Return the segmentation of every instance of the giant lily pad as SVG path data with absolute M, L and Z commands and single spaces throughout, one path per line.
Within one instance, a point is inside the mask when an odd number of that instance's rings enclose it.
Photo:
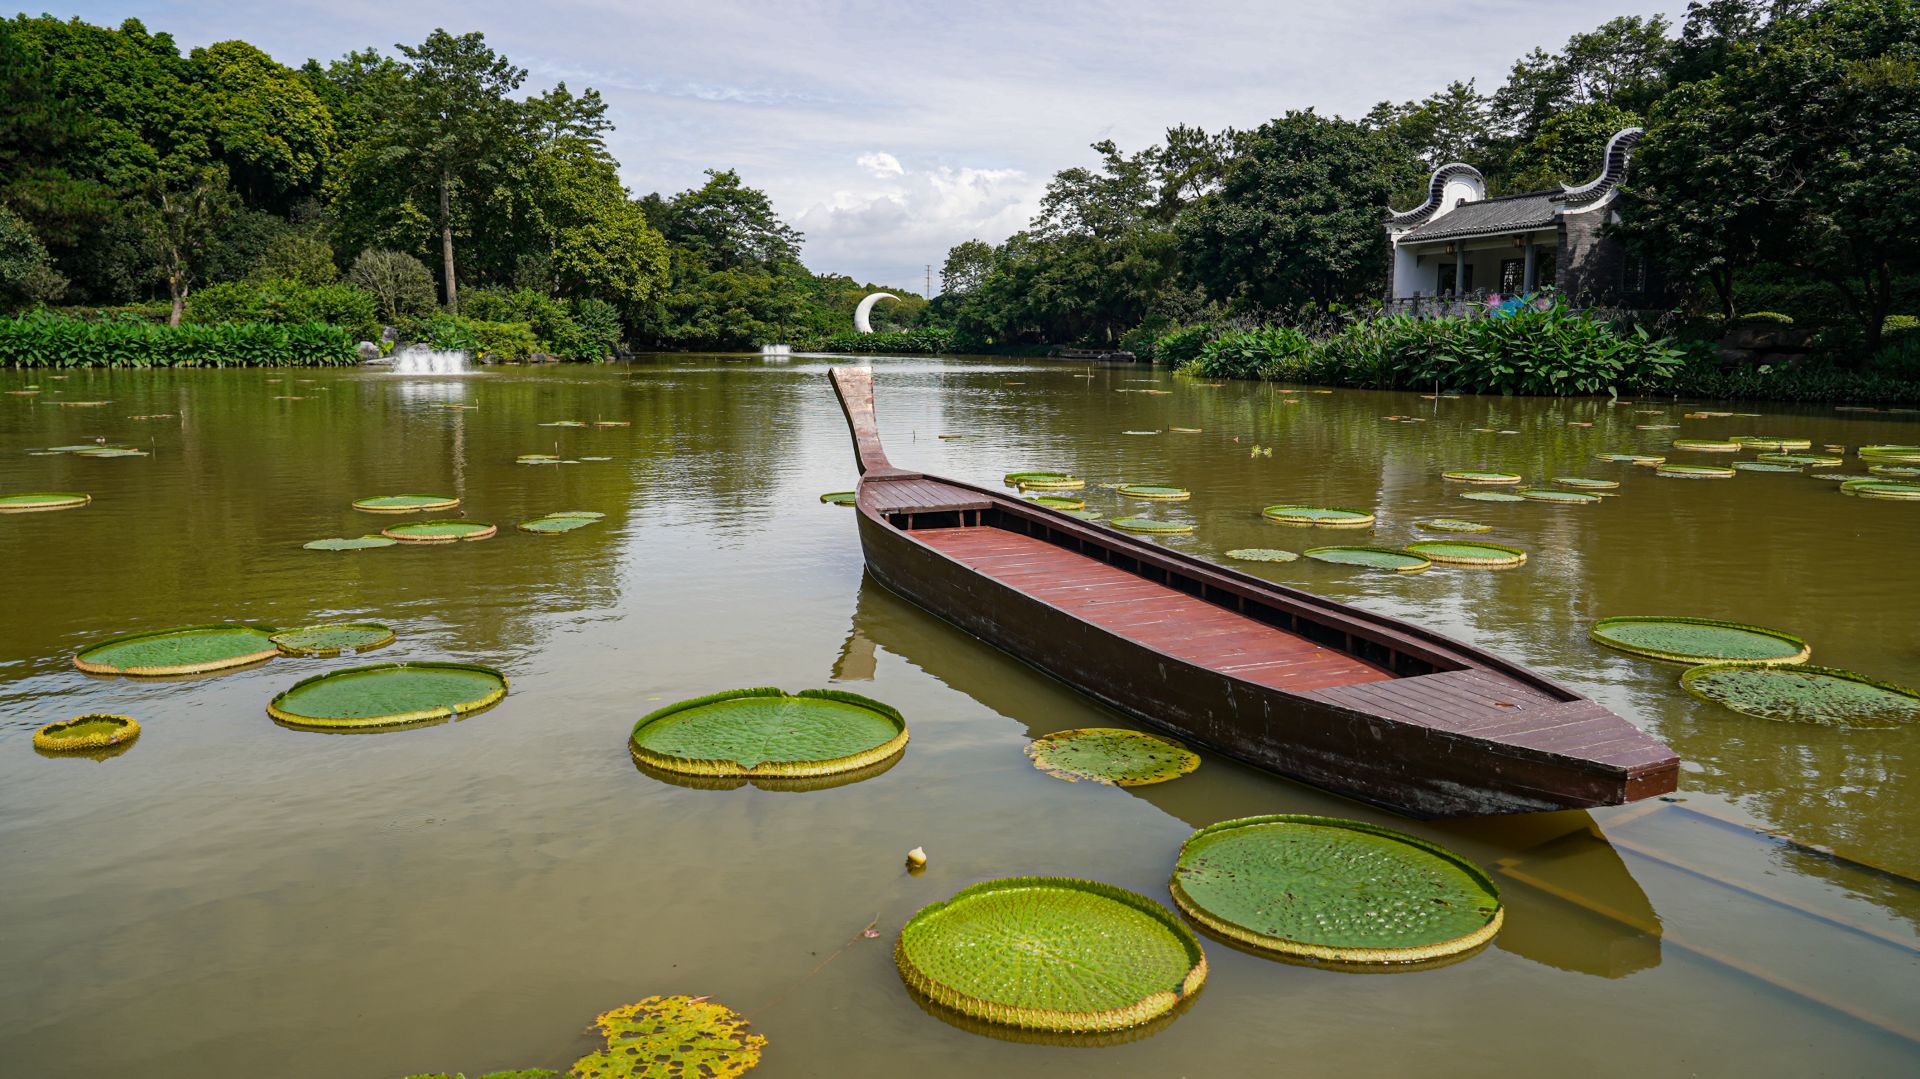
M 1265 507 L 1262 511 L 1263 517 L 1278 523 L 1342 528 L 1347 527 L 1364 527 L 1374 523 L 1374 514 L 1352 509 L 1295 505 L 1276 505 Z
M 369 549 L 396 545 L 399 541 L 383 535 L 364 535 L 356 538 L 330 538 L 313 541 L 303 544 L 303 549 L 330 551 L 339 551 Z
M 1664 464 L 1657 467 L 1656 474 L 1663 477 L 1700 480 L 1729 479 L 1738 475 L 1734 468 L 1711 466 L 1701 466 L 1677 464 Z
M 1802 471 L 1802 466 L 1762 461 L 1740 461 L 1731 466 L 1738 471 L 1782 473 L 1798 473 Z
M 490 538 L 497 534 L 498 528 L 491 523 L 460 519 L 413 522 L 382 529 L 382 535 L 407 543 L 449 543 L 459 541 L 476 541 Z
M 1852 728 L 1886 728 L 1920 720 L 1920 692 L 1844 670 L 1816 666 L 1758 667 L 1743 663 L 1697 666 L 1682 674 L 1682 686 L 1694 696 L 1758 718 Z
M 1279 563 L 1295 561 L 1298 557 L 1296 553 L 1280 549 L 1260 548 L 1244 548 L 1225 551 L 1226 557 L 1238 560 L 1247 561 Z
M 1787 451 L 1810 449 L 1812 444 L 1810 439 L 1780 436 L 1757 435 L 1755 436 L 1734 436 L 1731 441 L 1745 448 L 1761 450 L 1777 453 Z
M 1125 496 L 1143 499 L 1169 501 L 1184 501 L 1191 497 L 1190 491 L 1182 487 L 1167 485 L 1143 484 L 1123 484 L 1115 488 L 1117 493 Z
M 290 725 L 319 729 L 363 729 L 404 726 L 449 718 L 479 710 L 504 698 L 510 686 L 505 675 L 492 668 L 477 665 L 437 662 L 379 664 L 346 668 L 304 679 L 272 699 L 267 710 L 275 718 Z
M 1729 662 L 1757 665 L 1799 664 L 1811 656 L 1805 640 L 1784 631 L 1726 621 L 1676 616 L 1617 616 L 1598 621 L 1589 632 L 1593 641 L 1636 656 L 1691 664 Z
M 576 1079 L 734 1079 L 758 1065 L 766 1038 L 747 1031 L 748 1021 L 733 1010 L 702 997 L 654 997 L 607 1012 L 596 1018 L 596 1024 L 608 1043 L 605 1048 L 576 1061 L 568 1074 Z
M 902 929 L 894 956 L 905 983 L 919 995 L 969 1017 L 1022 1028 L 1064 1032 L 1096 1032 L 1131 1028 L 1168 1013 L 1200 989 L 1207 975 L 1206 957 L 1193 933 L 1164 907 L 1138 894 L 1101 883 L 1055 877 L 1015 877 L 977 884 L 920 910 Z
M 561 534 L 596 523 L 595 518 L 563 515 L 549 515 L 518 523 L 516 527 L 521 531 L 536 534 Z
M 1623 453 L 1603 453 L 1595 456 L 1597 460 L 1613 463 L 1627 463 L 1651 467 L 1664 463 L 1665 459 L 1663 456 Z
M 1670 444 L 1673 449 L 1696 452 L 1728 453 L 1739 452 L 1743 447 L 1739 442 L 1727 440 L 1687 439 L 1675 439 Z
M 407 513 L 444 510 L 456 507 L 461 503 L 459 498 L 440 495 L 403 494 L 371 497 L 358 500 L 353 503 L 353 508 L 366 512 L 385 513 Z
M 1177 741 L 1138 731 L 1116 728 L 1087 728 L 1057 732 L 1035 740 L 1024 751 L 1040 770 L 1069 782 L 1084 779 L 1106 785 L 1135 786 L 1159 783 L 1185 776 L 1199 766 L 1200 758 Z
M 1493 526 L 1477 522 L 1451 518 L 1433 518 L 1416 522 L 1416 526 L 1424 530 L 1455 533 L 1483 533 L 1492 531 Z
M 1523 478 L 1521 474 L 1480 470 L 1456 469 L 1443 471 L 1441 475 L 1445 479 L 1454 481 L 1479 484 L 1502 485 L 1516 484 L 1521 482 Z
M 1577 491 L 1560 490 L 1548 488 L 1524 489 L 1518 492 L 1523 499 L 1561 504 L 1589 504 L 1601 501 L 1601 497 L 1594 494 Z
M 1304 556 L 1323 562 L 1372 568 L 1407 574 L 1423 572 L 1430 567 L 1431 561 L 1423 556 L 1389 548 L 1361 546 L 1332 546 L 1307 549 Z
M 1882 463 L 1901 463 L 1920 464 L 1920 446 L 1912 445 L 1882 445 L 1863 445 L 1858 452 L 1860 457 L 1864 460 Z
M 1609 490 L 1617 488 L 1621 485 L 1619 481 L 1584 477 L 1556 476 L 1551 479 L 1554 484 L 1579 490 Z
M 1487 491 L 1471 491 L 1463 493 L 1460 497 L 1470 500 L 1489 502 L 1522 502 L 1526 500 L 1523 496 L 1509 492 Z
M 1757 460 L 1766 463 L 1820 468 L 1837 467 L 1845 464 L 1843 456 L 1822 454 L 1778 453 L 1763 453 L 1756 456 Z
M 1910 466 L 1876 464 L 1868 466 L 1867 470 L 1870 474 L 1902 478 L 1920 478 L 1920 467 Z
M 259 662 L 280 654 L 269 637 L 274 631 L 269 627 L 247 624 L 216 624 L 184 627 L 111 639 L 88 646 L 73 657 L 76 668 L 89 673 L 154 677 L 205 673 Z
M 864 768 L 903 752 L 910 736 L 902 715 L 887 704 L 835 690 L 806 690 L 792 696 L 774 687 L 726 691 L 685 701 L 652 712 L 637 721 L 629 740 L 630 753 L 642 764 L 663 771 L 696 776 L 791 777 L 830 775 Z
M 128 716 L 99 713 L 79 715 L 71 720 L 51 723 L 41 727 L 32 735 L 32 742 L 36 748 L 50 752 L 82 751 L 103 749 L 131 741 L 141 732 L 137 721 Z
M 1891 480 L 1869 479 L 1843 482 L 1840 486 L 1841 493 L 1865 498 L 1891 500 L 1920 500 L 1920 484 L 1900 482 Z
M 1083 510 L 1085 506 L 1085 500 L 1063 496 L 1032 496 L 1026 500 L 1046 508 L 1060 510 Z
M 1005 475 L 1004 482 L 1011 486 L 1041 490 L 1076 490 L 1085 487 L 1085 480 L 1066 473 L 1042 471 L 1011 472 Z
M 1190 524 L 1130 516 L 1112 519 L 1109 524 L 1120 530 L 1135 533 L 1154 535 L 1175 535 L 1188 534 L 1194 532 L 1194 526 Z
M 1183 911 L 1213 931 L 1244 944 L 1293 957 L 1342 964 L 1385 964 L 1421 962 L 1466 953 L 1494 938 L 1505 916 L 1496 885 L 1477 865 L 1439 846 L 1392 830 L 1357 821 L 1302 815 L 1273 815 L 1220 822 L 1194 833 L 1183 845 L 1171 883 L 1172 896 Z
M 91 499 L 89 494 L 72 492 L 39 492 L 0 496 L 0 513 L 19 513 L 49 511 L 74 508 L 88 505 Z
M 1405 550 L 1438 563 L 1498 568 L 1522 565 L 1527 559 L 1527 552 L 1518 548 L 1492 543 L 1451 540 L 1430 540 L 1406 544 Z
M 392 628 L 376 623 L 327 623 L 287 630 L 273 634 L 270 639 L 281 652 L 287 655 L 314 656 L 335 656 L 350 652 L 365 652 L 391 643 L 397 638 Z

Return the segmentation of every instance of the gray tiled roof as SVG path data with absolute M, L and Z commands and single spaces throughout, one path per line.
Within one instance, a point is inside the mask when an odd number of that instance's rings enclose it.
M 1401 243 L 1443 240 L 1476 235 L 1495 234 L 1552 227 L 1555 223 L 1559 189 L 1506 196 L 1463 204 L 1402 234 Z

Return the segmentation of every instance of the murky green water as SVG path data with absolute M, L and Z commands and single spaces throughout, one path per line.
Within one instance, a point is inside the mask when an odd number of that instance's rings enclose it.
M 1478 957 L 1435 971 L 1363 976 L 1287 966 L 1210 942 L 1211 981 L 1190 1010 L 1147 1038 L 1101 1047 L 1023 1044 L 959 1030 L 916 1007 L 892 970 L 893 931 L 920 906 L 986 877 L 1037 872 L 1090 876 L 1162 898 L 1178 843 L 1195 827 L 1246 813 L 1305 812 L 1391 818 L 1210 756 L 1193 777 L 1132 791 L 1052 780 L 1021 755 L 1028 738 L 1115 717 L 865 581 L 850 511 L 816 501 L 855 478 L 848 441 L 821 363 L 671 357 L 626 368 L 497 369 L 466 378 L 256 371 L 0 373 L 0 390 L 40 385 L 40 397 L 0 396 L 0 490 L 87 490 L 84 510 L 0 517 L 0 557 L 8 567 L 0 655 L 0 1073 L 40 1077 L 380 1077 L 568 1063 L 595 1045 L 584 1029 L 594 1013 L 653 994 L 713 994 L 769 1038 L 763 1076 L 1419 1074 L 1910 1074 L 1920 1067 L 1919 729 L 1851 732 L 1748 720 L 1686 697 L 1677 672 L 1589 645 L 1586 625 L 1611 613 L 1682 613 L 1779 625 L 1811 640 L 1815 661 L 1920 684 L 1920 505 L 1857 500 L 1807 476 L 1748 473 L 1726 482 L 1668 480 L 1591 454 L 1662 446 L 1671 436 L 1783 433 L 1826 443 L 1920 442 L 1920 417 L 1776 409 L 1760 419 L 1680 420 L 1684 408 L 1337 392 L 1325 395 L 1053 363 L 878 360 L 881 423 L 895 462 L 983 482 L 1020 467 L 1193 487 L 1191 502 L 1127 507 L 1199 526 L 1172 544 L 1213 557 L 1230 548 L 1362 542 L 1357 533 L 1271 526 L 1256 511 L 1283 500 L 1375 509 L 1378 543 L 1408 542 L 1417 516 L 1469 516 L 1533 556 L 1512 572 L 1441 569 L 1409 578 L 1303 562 L 1251 571 L 1437 627 L 1534 664 L 1664 737 L 1684 758 L 1683 799 L 1596 813 L 1406 826 L 1492 868 L 1510 905 L 1507 929 Z M 263 705 L 297 679 L 356 660 L 284 659 L 225 676 L 161 683 L 88 678 L 67 657 L 92 638 L 225 619 L 290 625 L 337 618 L 382 620 L 402 633 L 380 656 L 496 664 L 514 681 L 505 703 L 461 722 L 380 735 L 323 735 L 276 726 Z M 912 724 L 913 743 L 891 771 L 849 787 L 805 793 L 687 790 L 639 774 L 622 745 L 633 719 L 660 703 L 736 685 L 837 685 L 895 704 Z M 356 497 L 407 492 L 459 494 L 465 515 L 505 525 L 554 510 L 604 510 L 601 523 L 566 534 L 330 554 L 299 545 L 395 522 L 348 509 Z M 1619 496 L 1591 506 L 1473 503 L 1436 475 L 1450 466 L 1622 479 Z M 30 747 L 34 727 L 90 710 L 136 715 L 144 734 L 111 760 L 50 759 Z M 152 455 L 92 460 L 25 452 L 104 437 Z M 525 467 L 516 455 L 555 452 L 611 461 Z M 628 428 L 540 428 L 564 419 L 631 421 Z M 932 866 L 913 878 L 900 859 L 919 844 Z M 1090 487 L 1089 503 L 1113 516 L 1121 501 Z

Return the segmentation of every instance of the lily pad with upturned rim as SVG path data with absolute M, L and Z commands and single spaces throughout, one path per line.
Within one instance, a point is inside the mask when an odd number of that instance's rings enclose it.
M 1120 495 L 1141 499 L 1167 501 L 1185 501 L 1191 497 L 1191 492 L 1186 488 L 1170 485 L 1146 484 L 1122 484 L 1114 489 Z
M 1875 464 L 1867 467 L 1868 472 L 1875 475 L 1899 478 L 1920 478 L 1920 467 L 1908 466 Z
M 1415 522 L 1416 527 L 1430 531 L 1457 533 L 1483 533 L 1493 531 L 1493 526 L 1477 522 L 1451 518 L 1433 518 Z
M 1556 476 L 1551 479 L 1554 484 L 1580 490 L 1608 490 L 1615 489 L 1621 486 L 1620 481 L 1592 478 L 1564 476 Z
M 1503 568 L 1521 565 L 1527 561 L 1528 555 L 1524 549 L 1504 545 L 1481 542 L 1431 540 L 1408 543 L 1404 549 L 1436 563 L 1494 568 Z
M 1669 478 L 1698 479 L 1713 480 L 1734 478 L 1737 474 L 1735 469 L 1726 467 L 1673 464 L 1663 464 L 1656 469 L 1656 475 Z
M 1207 928 L 1240 943 L 1293 958 L 1363 965 L 1416 963 L 1467 953 L 1492 940 L 1504 922 L 1504 910 L 1494 881 L 1474 863 L 1436 844 L 1364 822 L 1303 815 L 1272 815 L 1225 821 L 1197 831 L 1183 844 L 1170 885 L 1176 906 Z
M 50 752 L 66 752 L 104 749 L 131 741 L 140 734 L 140 724 L 129 716 L 104 713 L 82 714 L 70 720 L 46 724 L 33 732 L 32 743 L 36 748 Z
M 282 653 L 291 656 L 332 656 L 369 651 L 392 643 L 397 637 L 390 627 L 377 623 L 361 622 L 357 623 L 326 623 L 286 630 L 274 634 L 269 638 Z
M 381 534 L 404 543 L 450 543 L 458 541 L 476 541 L 488 539 L 497 534 L 497 526 L 487 522 L 459 519 L 413 522 L 383 529 Z
M 1601 496 L 1584 492 L 1539 488 L 1537 489 L 1525 489 L 1518 492 L 1522 499 L 1560 504 L 1592 504 L 1601 501 Z
M 1812 654 L 1805 640 L 1785 631 L 1734 622 L 1682 616 L 1617 616 L 1600 620 L 1590 629 L 1590 638 L 1598 643 L 1639 657 L 1691 664 L 1734 662 L 1750 665 L 1786 665 L 1803 663 Z
M 1306 557 L 1327 563 L 1358 566 L 1404 574 L 1420 573 L 1430 568 L 1431 560 L 1423 556 L 1389 548 L 1362 546 L 1332 546 L 1308 549 L 1303 552 Z
M 71 492 L 34 492 L 0 496 L 0 513 L 16 513 L 41 512 L 76 508 L 90 504 L 91 496 L 85 493 Z
M 819 501 L 826 504 L 842 506 L 854 506 L 857 502 L 857 491 L 835 491 L 824 493 L 819 496 Z
M 1920 445 L 1898 445 L 1881 444 L 1877 445 L 1862 445 L 1858 452 L 1860 459 L 1881 462 L 1920 464 Z
M 1060 496 L 1031 496 L 1026 500 L 1042 507 L 1057 510 L 1080 510 L 1085 508 L 1085 503 L 1083 499 Z
M 364 512 L 385 513 L 408 513 L 443 510 L 457 507 L 461 503 L 459 498 L 439 495 L 404 494 L 399 495 L 375 496 L 358 500 L 352 504 L 353 508 Z
M 1075 490 L 1084 488 L 1085 480 L 1067 473 L 1040 471 L 1007 473 L 1003 480 L 1006 484 L 1022 488 L 1041 490 Z
M 1266 507 L 1261 512 L 1263 517 L 1276 523 L 1307 525 L 1336 528 L 1363 527 L 1374 524 L 1375 515 L 1362 511 L 1344 508 L 1297 505 L 1275 505 Z
M 1844 494 L 1873 499 L 1909 501 L 1920 500 L 1920 484 L 1876 479 L 1852 480 L 1841 483 L 1839 489 Z
M 1060 1032 L 1092 1032 L 1128 1029 L 1170 1012 L 1204 985 L 1208 964 L 1197 937 L 1169 911 L 1142 895 L 1097 882 L 1053 877 L 1018 877 L 982 882 L 922 909 L 903 927 L 894 954 L 903 980 L 915 993 L 964 1015 L 1010 1026 Z
M 1766 463 L 1821 468 L 1842 466 L 1845 462 L 1843 457 L 1835 455 L 1788 453 L 1763 453 L 1756 456 L 1757 460 Z
M 1031 741 L 1024 750 L 1040 771 L 1071 782 L 1084 779 L 1103 785 L 1138 786 L 1155 784 L 1179 778 L 1199 768 L 1200 758 L 1180 742 L 1148 733 L 1120 728 L 1084 728 L 1057 732 Z
M 312 541 L 303 544 L 303 549 L 329 551 L 342 551 L 368 549 L 392 546 L 396 545 L 399 541 L 383 535 L 365 535 L 355 538 L 331 538 Z
M 1153 535 L 1182 535 L 1192 533 L 1195 529 L 1194 525 L 1180 522 L 1165 521 L 1148 518 L 1131 516 L 1111 519 L 1108 523 L 1113 527 L 1126 532 Z
M 1299 557 L 1296 553 L 1280 549 L 1260 548 L 1244 548 L 1225 551 L 1225 555 L 1236 560 L 1273 563 L 1294 562 Z
M 1681 686 L 1694 696 L 1755 718 L 1849 728 L 1884 729 L 1920 720 L 1920 692 L 1841 669 L 1805 665 L 1758 667 L 1748 663 L 1698 665 L 1682 674 Z
M 293 726 L 327 730 L 374 729 L 428 723 L 474 712 L 498 702 L 509 692 L 508 678 L 498 670 L 480 665 L 440 662 L 372 664 L 341 669 L 301 680 L 273 698 L 266 709 L 274 718 Z
M 1596 455 L 1596 459 L 1611 463 L 1627 463 L 1648 467 L 1660 465 L 1666 461 L 1664 457 L 1656 455 L 1633 454 L 1625 453 L 1603 453 Z
M 1521 483 L 1524 477 L 1520 474 L 1492 471 L 1457 469 L 1442 471 L 1441 476 L 1445 479 L 1460 482 L 1494 485 L 1508 485 Z
M 1726 453 L 1738 452 L 1743 448 L 1740 443 L 1728 440 L 1686 439 L 1675 439 L 1670 444 L 1673 449 L 1695 452 Z
M 573 1063 L 568 1075 L 577 1079 L 735 1079 L 758 1065 L 767 1038 L 747 1031 L 748 1021 L 733 1010 L 703 997 L 655 996 L 603 1013 L 594 1021 L 607 1042 L 607 1046 Z
M 1485 491 L 1471 491 L 1460 494 L 1461 498 L 1485 502 L 1493 502 L 1514 503 L 1527 501 L 1521 495 L 1507 492 Z
M 864 768 L 902 753 L 910 737 L 900 712 L 876 700 L 835 690 L 806 690 L 792 695 L 773 687 L 725 691 L 673 704 L 644 716 L 636 723 L 629 738 L 629 750 L 639 763 L 664 771 L 697 776 L 790 777 L 830 775 Z
M 1800 473 L 1804 469 L 1800 466 L 1760 461 L 1740 461 L 1731 466 L 1737 471 L 1754 472 L 1787 473 Z
M 280 653 L 270 640 L 273 628 L 254 624 L 223 623 L 182 627 L 109 639 L 87 646 L 73 657 L 75 667 L 87 673 L 141 677 L 156 677 L 205 673 L 267 661 Z
M 1809 449 L 1812 445 L 1811 439 L 1777 436 L 1735 436 L 1729 440 L 1746 448 L 1777 452 Z

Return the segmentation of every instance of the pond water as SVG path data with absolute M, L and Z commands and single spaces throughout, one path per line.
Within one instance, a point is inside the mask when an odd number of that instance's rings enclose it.
M 1068 469 L 1096 482 L 1174 482 L 1194 489 L 1191 502 L 1126 507 L 1198 526 L 1168 543 L 1211 558 L 1237 547 L 1411 541 L 1419 516 L 1468 516 L 1533 556 L 1511 572 L 1442 568 L 1410 578 L 1306 561 L 1239 568 L 1425 624 L 1515 657 L 1601 701 L 1674 746 L 1685 762 L 1678 799 L 1596 812 L 1443 823 L 1408 822 L 1209 755 L 1192 777 L 1132 790 L 1062 782 L 1032 768 L 1021 748 L 1041 733 L 1125 721 L 865 580 L 851 511 L 817 501 L 856 479 L 849 442 L 821 361 L 677 356 L 612 367 L 498 368 L 458 378 L 357 371 L 1 371 L 0 402 L 0 491 L 89 491 L 86 509 L 0 517 L 0 557 L 8 567 L 0 662 L 0 1073 L 54 1077 L 382 1077 L 568 1064 L 594 1047 L 593 1014 L 653 994 L 713 995 L 770 1040 L 759 1076 L 1408 1074 L 1914 1074 L 1920 1070 L 1920 729 L 1848 731 L 1747 719 L 1687 697 L 1670 668 L 1589 644 L 1587 625 L 1608 614 L 1679 613 L 1776 625 L 1809 638 L 1817 662 L 1920 685 L 1920 505 L 1859 500 L 1807 475 L 1746 473 L 1723 483 L 1667 479 L 1593 454 L 1662 447 L 1674 435 L 1788 434 L 1823 443 L 1920 443 L 1920 417 L 1804 409 L 1695 421 L 1675 402 L 1542 401 L 1203 384 L 1140 368 L 968 359 L 876 359 L 881 428 L 895 462 L 989 484 L 1013 469 Z M 1452 846 L 1493 871 L 1508 904 L 1507 928 L 1485 952 L 1441 969 L 1366 976 L 1290 966 L 1207 941 L 1212 977 L 1192 1007 L 1149 1035 L 1104 1046 L 1034 1044 L 957 1029 L 914 1004 L 893 969 L 892 940 L 913 911 L 980 879 L 1025 873 L 1088 876 L 1164 900 L 1174 854 L 1189 831 L 1221 819 L 1278 811 L 1383 821 Z M 68 659 L 94 638 L 229 619 L 288 626 L 332 619 L 384 621 L 401 639 L 370 658 L 484 662 L 511 675 L 506 701 L 460 722 L 382 734 L 328 735 L 278 726 L 265 703 L 301 677 L 366 660 L 285 658 L 226 675 L 152 683 L 81 675 Z M 623 745 L 634 719 L 659 704 L 736 686 L 841 687 L 897 706 L 914 738 L 897 766 L 855 785 L 804 793 L 680 788 L 639 773 Z M 504 526 L 487 542 L 326 553 L 300 544 L 408 520 L 353 512 L 353 499 L 388 493 L 458 494 L 463 514 Z M 1445 467 L 1620 479 L 1619 497 L 1580 506 L 1468 502 Z M 31 748 L 33 729 L 87 711 L 135 715 L 144 733 L 107 759 L 53 759 Z M 1373 509 L 1374 535 L 1266 524 L 1258 509 L 1282 501 Z M 604 511 L 604 521 L 562 535 L 525 535 L 510 524 L 564 509 Z M 102 440 L 150 451 L 141 457 L 29 456 L 30 449 Z M 1115 516 L 1122 500 L 1089 484 L 1089 505 Z M 521 466 L 533 452 L 607 461 Z M 932 864 L 912 877 L 901 858 L 918 845 Z M 631 427 L 539 427 L 558 420 L 630 422 Z

